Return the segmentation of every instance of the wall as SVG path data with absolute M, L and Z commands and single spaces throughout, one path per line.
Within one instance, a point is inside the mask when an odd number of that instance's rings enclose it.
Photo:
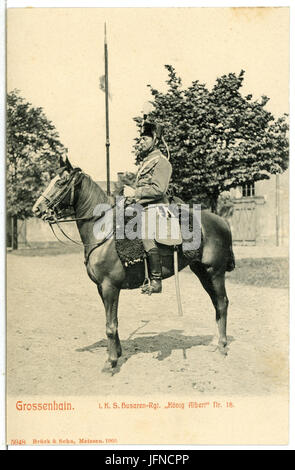
M 48 223 L 46 223 L 40 219 L 34 218 L 29 218 L 26 222 L 26 234 L 27 244 L 41 243 L 56 242 L 57 240 L 52 232 Z M 70 236 L 74 240 L 80 241 L 80 237 L 75 222 L 66 223 L 61 225 L 66 234 Z M 60 240 L 69 242 L 60 232 L 57 226 L 55 224 L 53 227 L 55 232 Z
M 278 176 L 278 184 L 276 175 L 271 175 L 270 179 L 259 181 L 255 183 L 255 197 L 251 198 L 243 198 L 239 188 L 231 189 L 231 195 L 235 200 L 235 204 L 240 204 L 238 202 L 246 199 L 255 201 L 256 205 L 255 217 L 256 219 L 256 245 L 276 245 L 278 236 L 279 246 L 288 246 L 289 240 L 289 171 L 287 171 Z

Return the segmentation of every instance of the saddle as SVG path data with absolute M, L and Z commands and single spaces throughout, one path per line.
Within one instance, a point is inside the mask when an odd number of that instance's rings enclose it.
M 194 227 L 193 213 L 188 209 L 182 209 L 181 214 L 175 208 L 162 205 L 157 207 L 157 228 L 155 236 L 155 241 L 159 248 L 161 256 L 173 256 L 174 247 L 176 246 L 190 262 L 201 260 L 202 244 L 202 233 L 200 224 Z M 141 238 L 132 236 L 129 224 L 134 217 L 133 211 L 129 212 L 124 210 L 124 221 L 115 220 L 116 233 L 122 233 L 123 229 L 125 234 L 128 227 L 128 236 L 123 238 L 115 238 L 116 249 L 119 257 L 124 267 L 127 268 L 133 266 L 138 263 L 143 263 L 145 255 L 144 247 Z M 198 244 L 194 241 L 196 231 L 199 231 L 199 237 Z M 138 228 L 136 222 L 133 226 L 135 233 Z M 186 231 L 182 230 L 183 227 L 187 227 Z M 124 222 L 124 227 L 121 226 Z

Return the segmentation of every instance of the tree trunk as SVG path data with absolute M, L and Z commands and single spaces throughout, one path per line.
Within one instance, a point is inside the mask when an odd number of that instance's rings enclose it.
M 211 200 L 210 198 L 210 202 L 211 212 L 212 212 L 216 214 L 217 214 L 217 208 L 218 194 L 216 195 L 212 195 Z
M 13 216 L 11 220 L 12 220 L 12 228 L 11 232 L 12 240 L 12 249 L 14 250 L 18 249 L 18 225 L 17 216 Z

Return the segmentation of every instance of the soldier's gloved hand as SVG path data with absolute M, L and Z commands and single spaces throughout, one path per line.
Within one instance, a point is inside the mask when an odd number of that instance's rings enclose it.
M 133 197 L 126 197 L 125 199 L 125 203 L 126 207 L 128 205 L 134 204 L 136 203 L 136 199 Z

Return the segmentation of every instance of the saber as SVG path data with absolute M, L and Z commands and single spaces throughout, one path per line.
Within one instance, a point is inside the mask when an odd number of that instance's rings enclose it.
M 175 246 L 174 249 L 174 265 L 175 285 L 177 299 L 178 307 L 178 312 L 179 316 L 183 317 L 183 312 L 182 308 L 179 283 L 178 263 L 178 253 L 177 246 Z

